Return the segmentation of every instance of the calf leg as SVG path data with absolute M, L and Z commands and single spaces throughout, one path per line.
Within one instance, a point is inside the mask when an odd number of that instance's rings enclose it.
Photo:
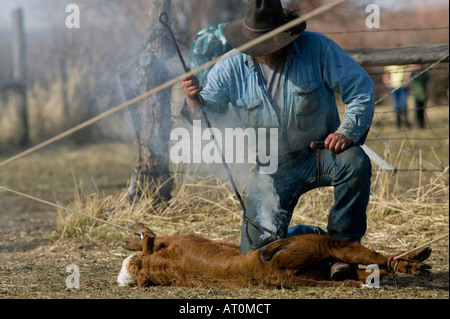
M 368 265 L 372 264 L 381 265 L 387 265 L 388 257 L 369 249 L 358 243 L 354 243 L 338 241 L 329 246 L 331 249 L 330 254 L 337 260 L 345 263 L 356 264 Z
M 410 274 L 417 276 L 428 275 L 430 272 L 431 266 L 423 263 L 430 255 L 432 251 L 430 247 L 424 247 L 424 248 L 414 251 L 397 260 L 394 260 L 395 255 L 391 256 L 388 262 L 388 269 L 393 272 L 396 272 Z M 399 254 L 402 255 L 403 253 Z
M 419 251 L 407 255 L 408 259 L 403 258 L 395 260 L 367 248 L 357 243 L 352 243 L 344 244 L 340 241 L 340 246 L 332 248 L 332 255 L 337 259 L 343 262 L 366 265 L 374 264 L 379 266 L 379 275 L 383 276 L 391 272 L 395 272 L 415 275 L 416 276 L 428 275 L 430 272 L 431 266 L 421 263 L 431 255 L 431 249 L 425 248 Z M 365 281 L 371 272 L 359 271 L 358 276 L 360 280 Z
M 338 260 L 347 263 L 352 263 L 356 264 L 369 265 L 373 264 L 378 265 L 381 269 L 385 268 L 389 271 L 397 272 L 415 275 L 425 275 L 429 273 L 430 266 L 421 262 L 422 261 L 428 258 L 431 253 L 431 249 L 427 248 L 406 256 L 412 258 L 402 258 L 398 260 L 394 260 L 388 257 L 367 248 L 357 243 L 347 243 L 339 242 L 339 244 L 332 248 L 331 254 Z
M 411 274 L 415 276 L 421 276 L 428 275 L 430 272 L 431 266 L 423 263 L 418 260 L 404 260 L 400 259 L 396 261 L 389 259 L 389 268 L 388 264 L 376 265 L 380 267 L 376 270 L 371 270 L 357 269 L 357 275 L 360 281 L 366 282 L 367 278 L 372 275 L 374 271 L 378 271 L 378 275 L 380 279 L 384 276 L 393 273 L 400 273 Z

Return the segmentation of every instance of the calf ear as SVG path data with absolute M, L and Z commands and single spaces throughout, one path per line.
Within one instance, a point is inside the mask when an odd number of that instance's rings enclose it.
M 144 255 L 148 254 L 152 254 L 154 249 L 154 244 L 155 236 L 149 236 L 146 234 L 145 233 L 143 237 L 142 248 L 142 254 Z
M 151 230 L 143 224 L 141 223 L 135 223 L 132 227 L 131 225 L 131 229 L 135 230 L 140 233 L 142 232 L 156 237 L 156 234 Z

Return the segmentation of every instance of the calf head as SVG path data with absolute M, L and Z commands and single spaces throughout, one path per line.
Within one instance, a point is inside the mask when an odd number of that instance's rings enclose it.
M 134 251 L 141 251 L 142 249 L 142 239 L 139 237 L 135 236 L 129 238 L 123 239 L 123 248 L 127 250 Z M 130 228 L 134 230 L 138 233 L 143 233 L 149 236 L 153 236 L 156 237 L 155 233 L 141 223 L 136 224 Z
M 133 245 L 130 250 L 137 250 L 136 247 L 141 247 L 142 251 L 128 257 L 123 261 L 121 270 L 117 278 L 117 282 L 121 287 L 126 286 L 130 286 L 137 285 L 139 288 L 146 284 L 148 280 L 144 278 L 146 278 L 142 273 L 142 266 L 143 258 L 147 255 L 153 254 L 154 248 L 154 244 L 156 236 L 152 235 L 143 234 L 142 239 L 138 237 L 133 238 Z

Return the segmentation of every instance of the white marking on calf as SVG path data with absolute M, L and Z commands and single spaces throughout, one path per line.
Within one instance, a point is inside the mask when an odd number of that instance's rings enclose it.
M 122 267 L 117 279 L 117 283 L 118 283 L 120 287 L 125 287 L 130 285 L 133 280 L 133 279 L 129 273 L 128 272 L 128 265 L 133 255 L 131 255 L 124 260 L 122 264 Z

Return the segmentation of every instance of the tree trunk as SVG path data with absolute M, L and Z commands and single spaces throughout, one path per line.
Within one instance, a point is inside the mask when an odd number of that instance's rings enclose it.
M 132 174 L 128 196 L 131 201 L 138 199 L 143 195 L 148 196 L 154 195 L 157 202 L 170 200 L 173 187 L 173 182 L 169 169 L 169 145 L 171 126 L 171 91 L 168 89 L 150 97 L 139 103 L 131 109 L 138 145 L 138 162 Z M 136 84 L 134 91 L 139 95 L 168 81 L 169 73 L 165 61 L 173 52 L 173 47 L 164 27 L 159 22 L 159 16 L 162 11 L 170 13 L 170 0 L 152 0 L 150 9 L 148 14 L 150 27 L 147 38 L 138 62 Z

